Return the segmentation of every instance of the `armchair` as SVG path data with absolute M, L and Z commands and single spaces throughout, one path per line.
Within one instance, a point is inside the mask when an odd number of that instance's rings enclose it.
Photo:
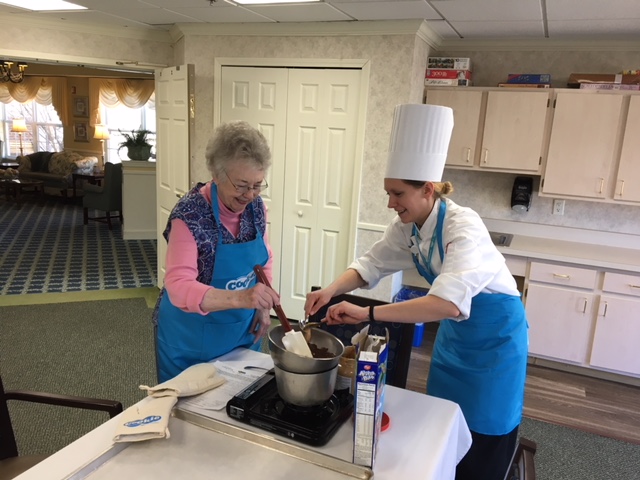
M 9 413 L 7 400 L 15 400 L 47 404 L 52 405 L 103 411 L 108 413 L 111 419 L 123 411 L 123 405 L 117 401 L 52 394 L 28 391 L 5 391 L 0 376 L 0 480 L 9 480 L 14 478 L 46 458 L 46 455 L 31 455 L 19 456 L 14 431 Z
M 400 388 L 405 388 L 407 379 L 412 349 L 414 329 L 414 324 L 371 321 L 366 323 L 370 325 L 369 334 L 384 335 L 385 326 L 389 331 L 389 351 L 387 363 L 387 370 L 386 383 Z M 333 297 L 330 302 L 313 315 L 309 317 L 309 321 L 318 322 L 325 317 L 328 307 L 342 301 L 347 301 L 360 306 L 376 306 L 386 304 L 386 302 L 350 294 L 344 294 Z M 366 325 L 338 325 L 328 326 L 323 322 L 319 328 L 325 329 L 337 337 L 346 345 L 350 345 L 352 336 Z M 311 291 L 317 290 L 321 287 L 313 286 Z
M 107 223 L 110 230 L 112 229 L 111 219 L 116 217 L 112 213 L 117 211 L 121 223 L 123 222 L 122 209 L 122 185 L 123 181 L 122 168 L 122 164 L 115 164 L 107 162 L 105 166 L 105 175 L 102 186 L 86 185 L 82 188 L 85 192 L 83 199 L 83 217 L 84 225 L 88 225 L 88 220 L 98 221 Z M 101 210 L 105 212 L 105 216 L 95 217 L 89 217 L 89 209 Z

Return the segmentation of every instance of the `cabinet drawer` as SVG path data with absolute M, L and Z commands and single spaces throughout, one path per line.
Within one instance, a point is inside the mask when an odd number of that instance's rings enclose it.
M 554 284 L 578 288 L 592 289 L 595 287 L 596 271 L 588 269 L 564 266 L 560 265 L 532 262 L 529 276 L 529 280 Z
M 606 272 L 604 278 L 603 291 L 607 292 L 631 295 L 640 297 L 640 276 Z

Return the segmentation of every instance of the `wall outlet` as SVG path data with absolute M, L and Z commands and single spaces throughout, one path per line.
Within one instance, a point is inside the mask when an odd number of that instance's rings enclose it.
M 559 199 L 554 199 L 553 204 L 553 212 L 551 212 L 555 215 L 564 215 L 564 212 L 565 200 Z

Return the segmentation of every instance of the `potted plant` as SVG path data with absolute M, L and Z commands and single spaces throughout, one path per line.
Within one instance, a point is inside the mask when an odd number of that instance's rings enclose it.
M 148 135 L 154 133 L 150 131 L 143 129 L 133 130 L 129 133 L 118 130 L 125 139 L 119 145 L 118 152 L 125 147 L 127 148 L 127 156 L 132 160 L 140 160 L 145 161 L 150 158 L 152 145 L 148 140 Z

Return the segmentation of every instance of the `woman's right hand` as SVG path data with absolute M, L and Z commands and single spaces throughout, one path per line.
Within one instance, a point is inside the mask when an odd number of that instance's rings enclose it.
M 240 291 L 242 308 L 253 309 L 260 309 L 270 311 L 274 305 L 280 305 L 280 298 L 277 292 L 261 283 L 257 283 L 253 288 Z
M 309 316 L 314 314 L 330 301 L 333 295 L 326 289 L 320 289 L 307 294 L 305 304 L 304 306 L 305 316 Z

